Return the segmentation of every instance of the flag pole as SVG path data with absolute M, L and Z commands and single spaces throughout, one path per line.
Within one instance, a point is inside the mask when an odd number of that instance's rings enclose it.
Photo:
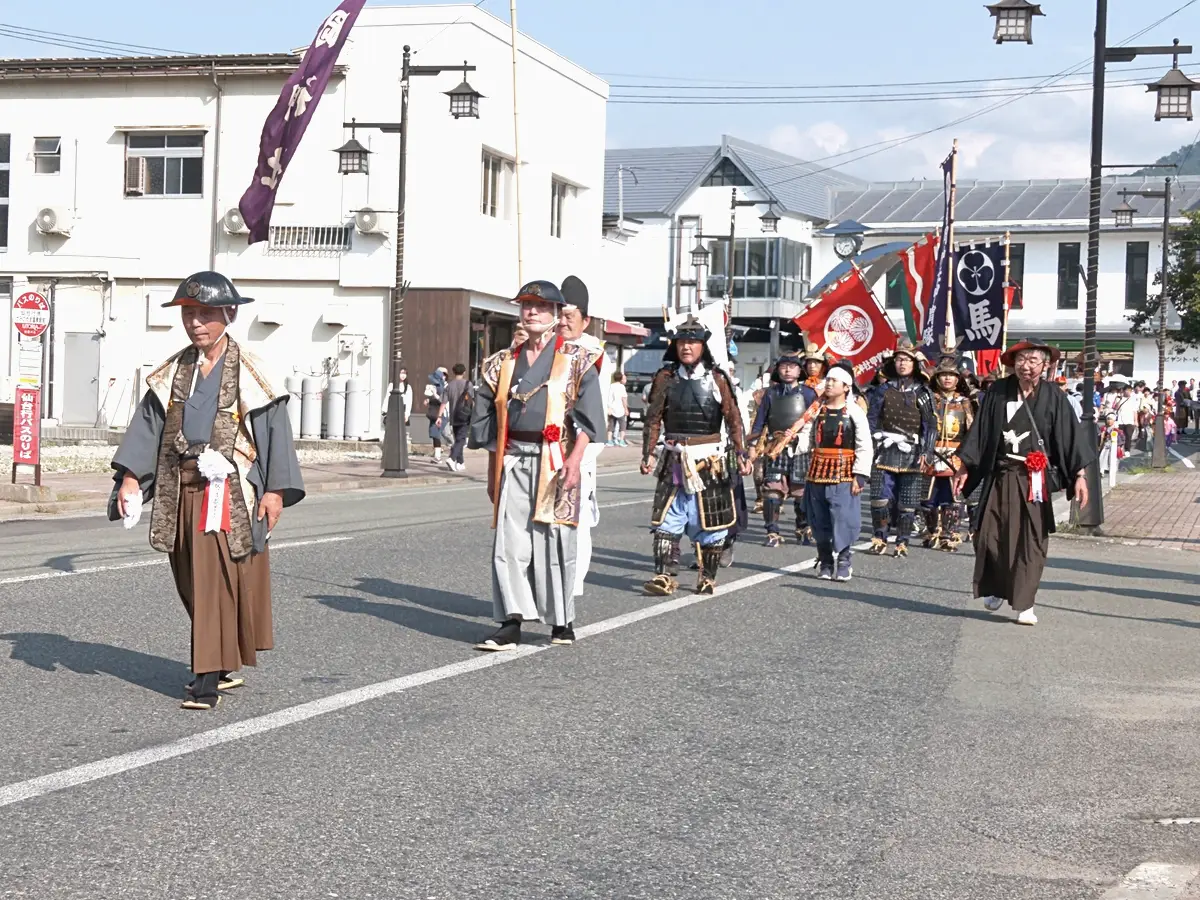
M 853 260 L 850 260 L 851 267 L 868 294 L 875 303 L 883 318 L 892 330 L 894 334 L 899 335 L 886 312 L 886 308 L 882 305 L 870 286 L 867 282 L 861 270 Z
M 1002 357 L 1007 348 L 1007 341 L 1010 305 L 1014 295 L 1009 293 L 1013 289 L 1010 276 L 1011 270 L 1011 232 L 1006 230 L 1004 237 L 1005 248 L 1004 269 L 1004 311 L 1001 344 Z M 1002 375 L 1006 367 L 1001 364 Z
M 956 208 L 958 139 L 955 138 L 952 145 L 949 200 L 950 214 L 948 234 L 942 237 L 948 242 L 946 284 L 946 323 L 941 342 L 944 346 L 953 326 L 953 317 L 951 307 L 951 299 L 954 288 L 954 228 Z

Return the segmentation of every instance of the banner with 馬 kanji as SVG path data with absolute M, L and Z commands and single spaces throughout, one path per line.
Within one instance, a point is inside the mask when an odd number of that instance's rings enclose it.
M 950 278 L 950 252 L 953 239 L 956 193 L 957 139 L 950 154 L 941 165 L 943 177 L 944 207 L 943 220 L 939 236 L 934 277 L 934 283 L 919 340 L 920 349 L 930 358 L 935 359 L 947 330 L 951 291 Z
M 339 54 L 366 0 L 345 0 L 323 22 L 297 69 L 285 82 L 278 101 L 266 119 L 261 135 L 258 162 L 252 182 L 239 202 L 239 209 L 249 230 L 249 244 L 267 240 L 278 186 L 308 126 L 331 76 Z
M 992 350 L 1001 348 L 1005 309 L 1005 245 L 998 241 L 984 244 L 966 244 L 956 247 L 953 256 L 953 269 L 954 275 L 952 308 L 959 349 L 965 351 Z

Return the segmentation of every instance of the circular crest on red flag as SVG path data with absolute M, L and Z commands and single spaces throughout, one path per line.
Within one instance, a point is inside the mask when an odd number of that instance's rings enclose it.
M 847 305 L 839 308 L 830 315 L 825 325 L 824 336 L 826 347 L 838 356 L 853 357 L 869 344 L 874 334 L 874 326 L 870 318 L 857 306 Z

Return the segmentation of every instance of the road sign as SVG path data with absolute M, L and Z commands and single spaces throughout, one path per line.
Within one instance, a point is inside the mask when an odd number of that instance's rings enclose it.
M 40 426 L 41 422 L 40 401 L 40 392 L 38 388 L 23 385 L 16 388 L 14 407 L 13 460 L 14 465 L 40 466 Z
M 21 336 L 31 339 L 40 338 L 46 331 L 50 322 L 50 307 L 48 301 L 39 293 L 30 291 L 19 295 L 13 303 L 13 319 L 15 328 Z

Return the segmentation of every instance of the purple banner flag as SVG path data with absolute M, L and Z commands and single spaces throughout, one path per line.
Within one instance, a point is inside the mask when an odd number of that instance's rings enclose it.
M 935 360 L 940 352 L 940 343 L 946 334 L 951 293 L 949 274 L 951 255 L 950 237 L 954 213 L 953 197 L 954 187 L 953 180 L 955 149 L 942 164 L 944 184 L 944 213 L 936 264 L 934 287 L 930 299 L 920 343 L 920 350 Z
M 343 0 L 336 10 L 324 20 L 298 68 L 285 82 L 278 101 L 265 121 L 261 136 L 258 163 L 252 183 L 239 202 L 239 207 L 250 233 L 249 244 L 266 240 L 279 184 L 314 114 L 346 39 L 366 0 Z

